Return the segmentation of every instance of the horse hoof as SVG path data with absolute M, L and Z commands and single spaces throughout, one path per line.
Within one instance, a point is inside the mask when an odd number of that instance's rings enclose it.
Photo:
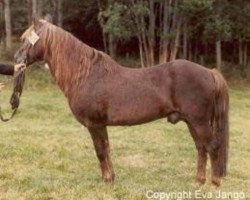
M 216 177 L 213 177 L 212 180 L 212 184 L 216 186 L 217 187 L 219 187 L 221 183 L 221 182 L 220 178 Z
M 205 184 L 206 180 L 206 178 L 204 177 L 197 177 L 196 180 L 199 185 L 201 185 Z
M 109 183 L 113 183 L 115 179 L 115 175 L 113 174 L 107 174 L 107 175 L 103 177 L 103 181 Z

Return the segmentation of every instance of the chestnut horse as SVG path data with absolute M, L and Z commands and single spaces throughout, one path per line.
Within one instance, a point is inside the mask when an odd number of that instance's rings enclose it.
M 211 70 L 187 60 L 177 60 L 148 68 L 134 69 L 122 67 L 106 54 L 86 45 L 64 30 L 43 20 L 34 20 L 33 25 L 21 35 L 24 42 L 21 48 L 15 53 L 15 59 L 17 63 L 25 62 L 29 65 L 37 61 L 43 60 L 47 62 L 52 75 L 67 98 L 71 110 L 77 120 L 89 130 L 100 164 L 102 175 L 104 181 L 113 181 L 115 176 L 110 157 L 110 150 L 107 129 L 107 125 L 130 125 L 139 124 L 166 117 L 168 121 L 175 124 L 179 121 L 184 121 L 188 126 L 198 152 L 197 181 L 202 184 L 206 181 L 206 164 L 208 154 L 211 160 L 212 172 L 212 184 L 220 185 L 221 177 L 226 176 L 226 169 L 228 153 L 228 120 L 229 100 L 227 84 L 222 75 L 216 70 Z

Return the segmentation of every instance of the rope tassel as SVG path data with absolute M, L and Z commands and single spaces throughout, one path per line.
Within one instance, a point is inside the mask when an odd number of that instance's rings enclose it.
M 13 111 L 12 115 L 8 118 L 4 118 L 2 114 L 1 107 L 0 110 L 0 117 L 1 121 L 6 122 L 13 118 L 16 113 L 18 108 L 20 104 L 20 98 L 22 94 L 24 84 L 25 80 L 25 70 L 21 70 L 21 68 L 16 74 L 14 78 L 14 85 L 13 92 L 10 99 L 10 104 Z

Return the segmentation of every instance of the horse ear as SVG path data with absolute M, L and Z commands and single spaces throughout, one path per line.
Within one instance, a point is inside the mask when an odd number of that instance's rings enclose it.
M 37 30 L 42 26 L 42 22 L 36 17 L 33 17 L 32 22 L 33 25 L 35 30 Z
M 52 14 L 46 14 L 43 19 L 48 22 L 51 23 L 53 23 L 53 19 L 51 15 Z

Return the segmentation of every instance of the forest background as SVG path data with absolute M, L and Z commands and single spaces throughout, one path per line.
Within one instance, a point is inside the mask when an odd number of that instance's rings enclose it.
M 55 24 L 65 29 L 73 34 L 82 41 L 93 47 L 106 52 L 112 57 L 126 66 L 133 67 L 147 67 L 180 58 L 196 62 L 210 68 L 216 67 L 226 75 L 228 79 L 242 78 L 247 79 L 249 65 L 250 13 L 250 2 L 246 0 L 135 0 L 72 0 L 0 0 L 0 34 L 1 58 L 5 60 L 13 60 L 13 55 L 19 43 L 19 38 L 21 34 L 32 22 L 32 16 L 49 19 Z

